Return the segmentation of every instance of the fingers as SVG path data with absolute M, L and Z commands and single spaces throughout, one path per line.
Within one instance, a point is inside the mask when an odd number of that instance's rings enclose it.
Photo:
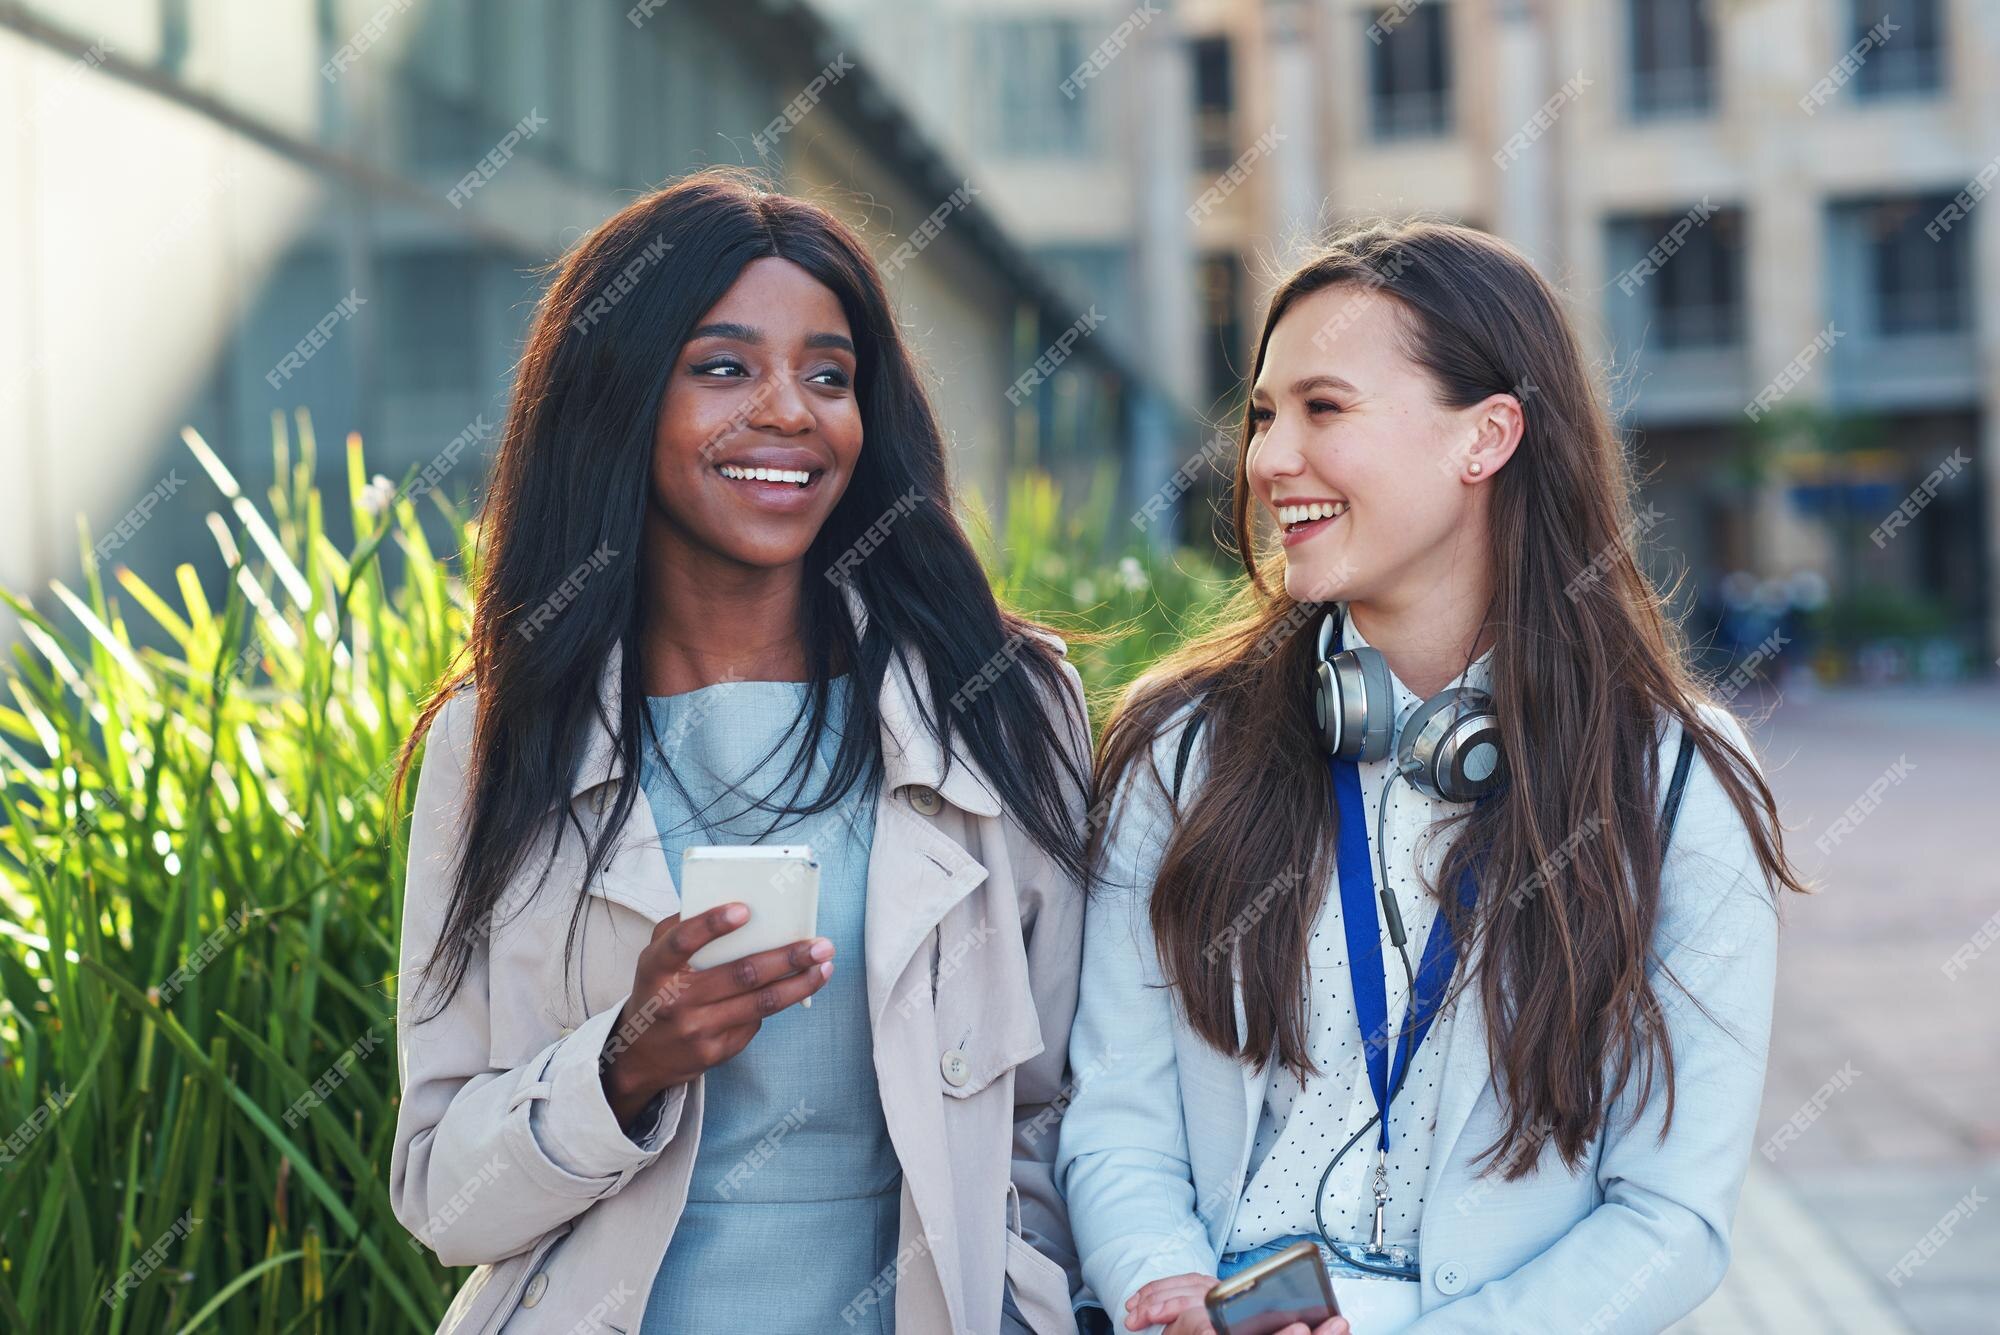
M 1212 1276 L 1190 1273 L 1152 1281 L 1144 1286 L 1128 1301 L 1127 1326 L 1137 1331 L 1150 1325 L 1174 1320 L 1192 1307 L 1198 1311 L 1207 1292 L 1217 1282 Z M 1205 1312 L 1202 1325 L 1188 1327 L 1192 1330 L 1206 1329 Z
M 685 921 L 677 915 L 662 920 L 654 929 L 652 941 L 664 944 L 667 950 L 682 961 L 710 942 L 736 929 L 748 920 L 750 910 L 741 903 L 732 902 L 719 905 Z
M 1166 1335 L 1213 1335 L 1213 1326 L 1208 1317 L 1205 1307 L 1196 1303 L 1181 1309 L 1167 1327 Z
M 1141 1287 L 1127 1302 L 1128 1308 L 1155 1300 L 1163 1296 L 1191 1294 L 1202 1297 L 1216 1282 L 1215 1277 L 1194 1273 L 1187 1273 L 1151 1281 Z
M 741 959 L 699 970 L 683 967 L 672 976 L 672 999 L 687 1008 L 719 1004 L 737 996 L 757 992 L 775 982 L 829 960 L 835 955 L 832 941 L 816 937 L 746 956 Z
M 1351 1335 L 1351 1327 L 1345 1318 L 1337 1316 L 1320 1326 L 1312 1335 Z
M 741 992 L 700 1007 L 696 1023 L 709 1033 L 757 1023 L 793 1005 L 821 989 L 834 971 L 834 963 L 829 960 L 757 987 L 754 991 Z
M 833 960 L 834 944 L 825 937 L 815 937 L 743 957 L 739 960 L 702 971 L 697 975 L 705 989 L 712 976 L 715 988 L 712 999 L 721 1000 L 731 996 L 751 992 L 817 964 Z

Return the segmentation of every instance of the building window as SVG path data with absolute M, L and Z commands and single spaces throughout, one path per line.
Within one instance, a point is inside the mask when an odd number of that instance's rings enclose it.
M 1197 167 L 1208 170 L 1219 170 L 1230 165 L 1235 157 L 1233 118 L 1234 109 L 1230 43 L 1226 37 L 1205 37 L 1192 43 L 1195 107 L 1195 133 L 1197 145 Z
M 1948 195 L 1866 200 L 1836 206 L 1836 226 L 1852 238 L 1863 284 L 1862 321 L 1865 333 L 1877 339 L 1964 333 L 1971 329 L 1969 228 L 1963 224 L 1947 227 L 1932 225 L 1952 201 Z
M 1371 46 L 1369 53 L 1371 133 L 1378 140 L 1446 135 L 1450 126 L 1450 68 L 1447 41 L 1447 7 L 1434 1 L 1409 10 L 1398 6 L 1381 14 L 1368 16 L 1365 32 Z
M 473 387 L 475 349 L 477 338 L 472 300 L 477 270 L 473 254 L 456 250 L 391 252 L 380 259 L 384 347 L 382 367 L 385 389 L 391 393 L 465 393 Z
M 1081 80 L 1071 78 L 1089 55 L 1079 24 L 1070 20 L 1004 19 L 983 24 L 974 34 L 975 119 L 984 149 L 1003 156 L 1046 157 L 1080 156 L 1091 149 L 1090 106 L 1103 99 L 1102 82 L 1112 75 L 1109 71 Z
M 1636 119 L 1702 114 L 1712 109 L 1714 96 L 1714 41 L 1709 19 L 1710 0 L 1627 0 L 1631 112 Z
M 1128 281 L 1128 250 L 1118 245 L 1041 247 L 1035 256 L 1053 276 L 1067 299 L 1077 304 L 1080 314 L 1093 306 L 1105 320 L 1123 328 L 1129 321 L 1130 285 Z
M 1744 231 L 1740 209 L 1715 209 L 1704 219 L 1698 211 L 1622 218 L 1612 221 L 1610 253 L 1618 269 L 1611 300 L 1629 299 L 1639 303 L 1637 320 L 1628 324 L 1648 345 L 1666 352 L 1728 347 L 1743 341 Z
M 1942 14 L 1938 0 L 1850 0 L 1847 36 L 1842 52 L 1850 51 L 1863 42 L 1869 43 L 1852 78 L 1856 97 L 1863 100 L 1935 93 L 1943 88 Z

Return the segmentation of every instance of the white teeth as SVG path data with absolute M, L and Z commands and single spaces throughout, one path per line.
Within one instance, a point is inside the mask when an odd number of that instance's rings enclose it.
M 802 486 L 810 482 L 810 472 L 806 470 L 780 469 L 758 467 L 748 468 L 736 465 L 721 465 L 718 470 L 726 477 L 736 480 L 749 480 L 787 482 Z
M 1304 505 L 1289 505 L 1277 507 L 1280 523 L 1287 526 L 1294 524 L 1335 517 L 1345 513 L 1349 503 L 1342 501 L 1313 503 Z

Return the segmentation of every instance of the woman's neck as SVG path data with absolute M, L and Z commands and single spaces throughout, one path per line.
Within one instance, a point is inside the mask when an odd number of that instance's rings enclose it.
M 1427 699 L 1445 688 L 1491 645 L 1493 636 L 1486 620 L 1491 595 L 1485 580 L 1462 579 L 1413 595 L 1400 595 L 1348 603 L 1348 615 L 1369 645 L 1381 652 L 1393 675 L 1421 699 Z
M 803 596 L 803 563 L 771 569 L 751 568 L 672 543 L 655 544 L 649 555 L 647 603 L 641 614 L 642 675 L 648 695 L 673 695 L 729 680 L 803 681 L 810 675 L 799 631 Z

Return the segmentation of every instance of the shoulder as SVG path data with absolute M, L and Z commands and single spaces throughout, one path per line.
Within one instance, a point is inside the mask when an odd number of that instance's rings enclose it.
M 1106 843 L 1111 857 L 1132 857 L 1162 849 L 1179 815 L 1203 781 L 1210 722 L 1206 717 L 1206 696 L 1188 692 L 1176 683 L 1142 679 L 1127 687 L 1110 726 L 1113 731 L 1126 730 L 1127 738 L 1110 737 L 1107 750 L 1120 757 L 1117 770 L 1099 775 L 1099 791 L 1110 826 Z M 1179 802 L 1173 797 L 1178 776 Z
M 408 777 L 415 780 L 415 802 L 420 807 L 457 799 L 468 786 L 478 713 L 475 688 L 467 681 L 449 683 L 440 689 L 446 694 L 415 738 Z M 390 765 L 400 764 L 403 748 L 399 747 Z M 379 777 L 386 783 L 392 768 Z
M 1057 683 L 1037 680 L 1042 712 L 1066 734 L 1066 746 L 1073 758 L 1081 758 L 1086 774 L 1091 745 L 1087 691 L 1080 672 L 1068 656 L 1066 641 L 1052 629 L 1024 620 L 1018 620 L 1011 629 L 1007 643 L 1017 652 L 1021 645 L 1032 645 L 1055 666 Z
M 448 695 L 433 718 L 425 739 L 425 763 L 427 767 L 437 762 L 441 747 L 453 770 L 462 773 L 468 768 L 478 717 L 477 688 L 469 681 L 444 687 Z
M 1211 725 L 1208 695 L 1190 684 L 1173 678 L 1141 677 L 1125 689 L 1115 716 L 1122 726 L 1147 729 L 1147 734 L 1134 753 L 1133 773 L 1118 776 L 1121 788 L 1141 776 L 1164 797 L 1170 797 L 1178 783 L 1183 803 L 1203 782 Z

